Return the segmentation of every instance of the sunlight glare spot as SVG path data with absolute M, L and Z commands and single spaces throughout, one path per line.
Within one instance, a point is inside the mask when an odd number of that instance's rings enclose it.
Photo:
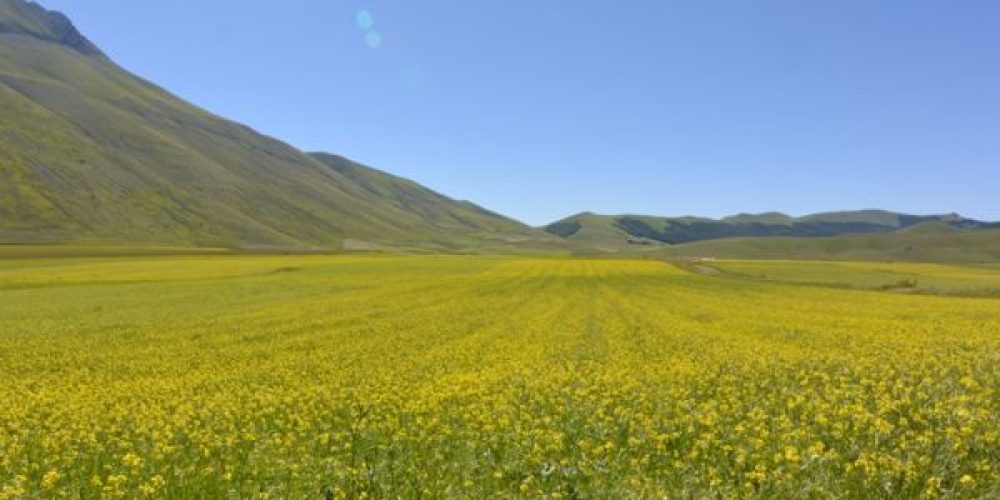
M 360 10 L 356 15 L 356 21 L 359 27 L 363 30 L 367 30 L 371 29 L 374 25 L 374 18 L 370 11 L 366 10 Z

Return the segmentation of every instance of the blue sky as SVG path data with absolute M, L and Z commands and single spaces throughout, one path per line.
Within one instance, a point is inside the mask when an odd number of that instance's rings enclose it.
M 720 215 L 777 210 L 797 215 L 817 211 L 876 207 L 918 213 L 957 212 L 1000 221 L 1000 2 L 994 0 L 932 1 L 910 0 L 769 0 L 531 1 L 171 0 L 41 0 L 44 6 L 66 12 L 84 33 L 124 67 L 205 108 L 307 150 L 331 151 L 418 181 L 451 196 L 473 201 L 529 223 L 540 224 L 577 212 Z

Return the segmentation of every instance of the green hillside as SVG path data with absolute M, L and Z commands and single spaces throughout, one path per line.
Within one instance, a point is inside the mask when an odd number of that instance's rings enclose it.
M 794 218 L 786 214 L 778 212 L 765 212 L 767 213 L 754 214 L 743 213 L 732 216 L 725 217 L 720 221 L 733 224 L 752 224 L 757 223 L 761 224 L 784 225 L 794 224 L 795 220 Z
M 560 245 L 558 239 L 465 202 L 454 201 L 411 182 L 361 167 L 341 168 L 329 157 L 307 155 L 284 143 L 202 110 L 131 74 L 111 62 L 62 15 L 20 0 L 0 0 L 0 243 L 95 242 L 154 242 L 172 244 L 258 248 L 286 247 L 357 248 L 419 248 L 458 250 L 529 245 Z
M 548 232 L 571 241 L 618 249 L 631 245 L 656 246 L 682 244 L 696 241 L 743 237 L 818 237 L 848 234 L 888 233 L 930 222 L 935 222 L 951 228 L 966 229 L 987 227 L 986 223 L 961 217 L 955 214 L 919 216 L 878 210 L 821 213 L 795 218 L 776 212 L 757 214 L 741 214 L 720 219 L 697 217 L 665 217 L 634 215 L 601 215 L 590 213 L 578 214 L 549 225 L 544 228 Z
M 499 249 L 506 246 L 519 250 L 560 250 L 566 247 L 564 242 L 546 233 L 534 229 L 468 201 L 452 199 L 410 180 L 396 176 L 333 154 L 311 152 L 309 156 L 351 182 L 372 205 L 390 213 L 400 226 L 418 229 L 423 237 L 436 241 L 464 243 L 466 247 L 484 249 Z

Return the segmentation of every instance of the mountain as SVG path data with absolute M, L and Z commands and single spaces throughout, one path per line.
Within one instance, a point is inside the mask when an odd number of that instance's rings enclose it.
M 211 114 L 122 69 L 77 30 L 65 16 L 24 0 L 0 0 L 0 242 L 144 242 L 231 247 L 416 248 L 459 250 L 531 245 L 560 246 L 559 239 L 466 202 L 456 201 L 414 183 L 334 156 L 308 154 L 242 125 Z
M 741 214 L 720 219 L 697 217 L 664 217 L 633 215 L 608 216 L 585 212 L 559 221 L 542 228 L 547 232 L 565 239 L 600 247 L 613 248 L 625 245 L 671 245 L 706 240 L 742 237 L 786 236 L 797 237 L 817 237 L 859 233 L 887 233 L 929 222 L 936 222 L 948 227 L 970 229 L 987 227 L 987 223 L 962 217 L 956 214 L 918 216 L 879 210 L 852 211 L 820 213 L 797 218 L 776 212 L 760 214 Z
M 361 191 L 372 203 L 394 212 L 393 217 L 397 224 L 409 228 L 420 228 L 421 234 L 437 241 L 446 241 L 468 239 L 472 244 L 477 238 L 483 242 L 558 246 L 559 242 L 555 238 L 470 202 L 452 199 L 412 181 L 355 162 L 340 156 L 326 153 L 309 153 L 311 157 L 349 181 Z

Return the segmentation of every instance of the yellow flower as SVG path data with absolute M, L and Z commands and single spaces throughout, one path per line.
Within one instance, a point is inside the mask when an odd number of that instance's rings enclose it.
M 122 457 L 121 461 L 126 465 L 133 468 L 139 468 L 142 463 L 142 459 L 134 453 L 130 452 Z
M 41 485 L 44 489 L 51 489 L 58 482 L 62 475 L 56 470 L 51 470 L 46 472 L 42 478 Z

